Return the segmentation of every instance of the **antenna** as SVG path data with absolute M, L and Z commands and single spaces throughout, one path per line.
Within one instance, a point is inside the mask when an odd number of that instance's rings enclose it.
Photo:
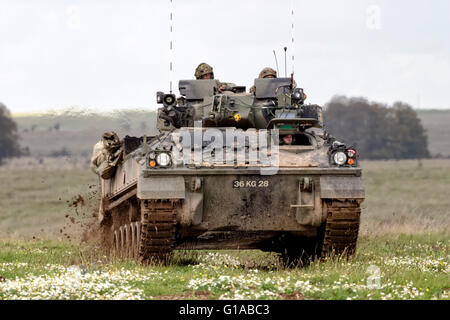
M 170 2 L 170 37 L 169 56 L 169 70 L 170 88 L 170 93 L 172 93 L 173 72 L 173 0 L 169 0 Z
M 291 0 L 291 43 L 292 61 L 292 65 L 291 78 L 293 78 L 294 72 L 294 55 L 295 51 L 294 42 L 294 2 L 295 1 Z
M 286 57 L 287 47 L 284 47 L 284 51 L 285 65 L 285 77 L 287 77 L 287 68 Z
M 273 50 L 274 55 L 276 64 L 277 72 L 278 75 L 279 73 L 279 71 L 277 58 L 275 50 Z

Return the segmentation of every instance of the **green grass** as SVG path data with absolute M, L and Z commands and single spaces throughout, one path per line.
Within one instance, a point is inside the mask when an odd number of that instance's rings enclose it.
M 92 255 L 87 259 L 83 259 L 85 247 L 58 242 L 2 242 L 0 252 L 0 274 L 7 280 L 0 283 L 0 299 L 20 298 L 63 299 L 67 298 L 84 299 L 110 299 L 114 298 L 163 299 L 235 298 L 270 299 L 300 298 L 305 299 L 449 299 L 450 276 L 449 256 L 450 242 L 447 234 L 424 234 L 420 235 L 398 235 L 371 237 L 365 236 L 360 239 L 356 256 L 349 261 L 342 259 L 311 263 L 308 267 L 286 268 L 275 264 L 270 269 L 258 262 L 275 259 L 257 250 L 250 253 L 251 258 L 243 259 L 249 251 L 227 251 L 218 253 L 196 252 L 175 252 L 175 262 L 164 265 L 160 264 L 140 265 L 130 261 L 108 260 L 100 254 Z

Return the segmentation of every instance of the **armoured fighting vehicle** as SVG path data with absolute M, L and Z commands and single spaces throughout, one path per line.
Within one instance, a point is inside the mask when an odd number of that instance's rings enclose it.
M 360 219 L 360 205 L 364 198 L 364 185 L 355 149 L 336 140 L 323 129 L 322 107 L 305 103 L 306 96 L 301 88 L 297 88 L 292 78 L 255 79 L 254 93 L 246 93 L 245 87 L 236 86 L 218 89 L 216 80 L 179 80 L 179 96 L 157 92 L 157 103 L 163 105 L 158 109 L 157 126 L 159 133 L 153 136 L 127 137 L 119 141 L 117 136 L 107 135 L 93 157 L 94 169 L 100 175 L 102 198 L 99 217 L 105 240 L 118 255 L 143 260 L 168 257 L 174 249 L 256 249 L 278 252 L 286 259 L 324 256 L 334 252 L 352 255 L 355 251 Z

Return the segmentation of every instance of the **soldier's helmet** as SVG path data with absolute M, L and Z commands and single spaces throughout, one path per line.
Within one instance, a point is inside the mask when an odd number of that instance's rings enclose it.
M 111 131 L 112 132 L 105 132 L 102 136 L 103 145 L 105 149 L 109 151 L 112 150 L 118 149 L 120 146 L 120 140 L 118 136 L 115 132 Z
M 265 67 L 261 72 L 260 71 L 259 78 L 266 78 L 268 76 L 274 76 L 276 79 L 277 75 L 277 72 L 273 69 L 269 67 Z
M 203 75 L 211 73 L 212 75 L 212 79 L 214 79 L 214 77 L 213 68 L 209 65 L 206 63 L 202 63 L 196 68 L 195 73 L 195 75 L 196 79 L 200 79 Z

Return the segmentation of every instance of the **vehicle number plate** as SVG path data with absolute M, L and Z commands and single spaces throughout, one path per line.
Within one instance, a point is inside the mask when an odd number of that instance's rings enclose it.
M 232 185 L 234 189 L 235 188 L 265 188 L 269 187 L 269 180 L 234 180 Z

